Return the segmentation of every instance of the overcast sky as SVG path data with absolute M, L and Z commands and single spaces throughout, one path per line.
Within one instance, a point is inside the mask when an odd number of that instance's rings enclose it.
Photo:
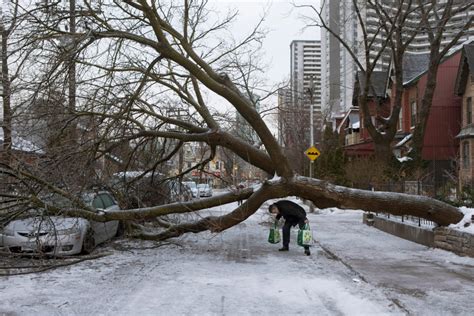
M 274 1 L 262 0 L 210 0 L 211 4 L 218 10 L 225 12 L 230 8 L 239 10 L 239 15 L 236 21 L 235 29 L 242 33 L 250 31 L 256 24 L 267 8 L 268 14 L 263 26 L 267 29 L 269 29 L 269 33 L 263 44 L 263 48 L 266 61 L 269 65 L 268 76 L 273 84 L 289 78 L 290 60 L 290 51 L 289 46 L 292 40 L 309 40 L 320 39 L 320 34 L 318 29 L 314 28 L 303 30 L 305 24 L 301 17 L 304 12 L 304 9 L 295 9 L 291 3 L 306 4 L 310 3 L 314 5 L 318 2 L 314 0 L 310 1 L 272 0 Z

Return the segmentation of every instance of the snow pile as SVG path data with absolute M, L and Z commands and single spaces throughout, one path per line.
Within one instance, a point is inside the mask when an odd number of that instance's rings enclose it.
M 275 173 L 272 179 L 267 180 L 267 182 L 271 184 L 275 184 L 279 182 L 280 180 L 281 182 L 281 177 L 276 174 L 278 173 Z
M 397 160 L 400 162 L 404 162 L 411 161 L 412 159 L 411 157 L 405 156 L 403 157 L 398 158 L 397 156 Z
M 474 214 L 474 208 L 460 207 L 459 210 L 464 214 L 464 218 L 458 223 L 456 224 L 452 224 L 448 227 L 458 230 L 472 234 L 474 234 L 474 225 L 472 221 Z

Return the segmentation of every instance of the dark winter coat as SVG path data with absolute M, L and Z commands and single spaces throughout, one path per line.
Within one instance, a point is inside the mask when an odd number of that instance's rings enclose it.
M 276 217 L 278 221 L 282 216 L 287 222 L 293 226 L 300 223 L 304 223 L 306 217 L 306 213 L 304 209 L 296 203 L 286 200 L 282 200 L 272 204 L 277 206 L 279 213 Z

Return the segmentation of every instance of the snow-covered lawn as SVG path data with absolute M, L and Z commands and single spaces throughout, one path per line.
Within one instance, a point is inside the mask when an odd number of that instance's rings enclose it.
M 317 241 L 310 257 L 304 256 L 302 248 L 296 246 L 295 234 L 292 238 L 289 252 L 283 253 L 276 251 L 280 246 L 267 243 L 269 217 L 267 204 L 253 216 L 243 223 L 219 235 L 204 233 L 187 235 L 170 244 L 159 247 L 150 242 L 118 240 L 96 251 L 113 251 L 111 256 L 37 274 L 0 278 L 0 315 L 249 315 L 406 315 L 469 315 L 474 309 L 474 259 L 459 257 L 451 253 L 427 248 L 384 233 L 362 223 L 362 211 L 324 210 L 318 214 L 308 214 Z M 227 212 L 233 205 L 213 209 L 212 212 Z

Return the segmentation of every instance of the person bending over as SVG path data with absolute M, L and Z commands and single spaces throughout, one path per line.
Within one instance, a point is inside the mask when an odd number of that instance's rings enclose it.
M 305 210 L 302 207 L 295 203 L 287 200 L 281 200 L 269 206 L 269 212 L 275 215 L 278 221 L 282 216 L 285 220 L 282 230 L 283 234 L 283 247 L 278 250 L 281 251 L 289 251 L 290 233 L 291 227 L 295 227 L 298 223 L 300 229 L 303 229 L 306 223 L 309 223 L 308 219 L 307 219 Z M 304 246 L 304 253 L 309 256 L 310 252 L 309 246 Z

